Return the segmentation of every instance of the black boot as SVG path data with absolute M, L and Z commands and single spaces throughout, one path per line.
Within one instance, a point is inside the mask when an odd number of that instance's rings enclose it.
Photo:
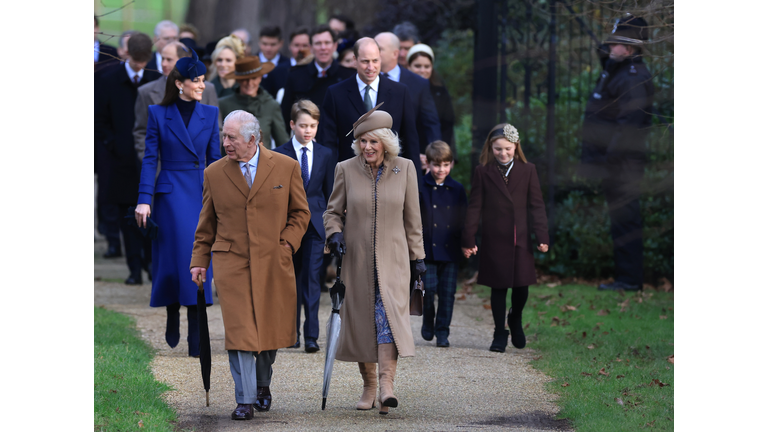
M 509 336 L 509 331 L 505 330 L 495 330 L 492 345 L 491 343 L 490 351 L 499 352 L 504 353 L 507 345 L 507 339 Z
M 180 305 L 176 303 L 172 305 L 166 306 L 167 312 L 167 320 L 165 336 L 166 341 L 171 348 L 175 348 L 178 344 L 180 338 L 179 329 L 179 323 L 180 317 L 179 313 Z
M 511 339 L 512 345 L 516 348 L 521 349 L 525 347 L 526 343 L 526 338 L 523 330 L 522 321 L 522 315 L 514 315 L 511 308 L 508 315 L 508 324 L 510 331 L 511 335 Z
M 200 357 L 200 346 L 199 323 L 197 313 L 197 306 L 187 306 L 188 330 L 188 338 L 187 338 L 189 349 L 189 357 Z

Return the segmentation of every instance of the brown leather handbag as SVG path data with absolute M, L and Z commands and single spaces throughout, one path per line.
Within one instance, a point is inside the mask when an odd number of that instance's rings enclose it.
M 417 280 L 414 281 L 410 299 L 410 315 L 415 316 L 423 316 L 424 293 L 425 295 L 424 285 L 421 279 L 420 275 Z

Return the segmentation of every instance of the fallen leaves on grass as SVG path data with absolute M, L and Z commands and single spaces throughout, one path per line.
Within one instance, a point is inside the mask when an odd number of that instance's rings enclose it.
M 560 310 L 563 312 L 569 311 L 573 311 L 577 310 L 577 307 L 570 305 L 565 305 L 560 307 Z
M 565 382 L 567 383 L 564 383 L 560 386 L 564 387 L 568 387 L 569 385 L 569 383 Z
M 547 283 L 546 285 L 547 287 L 552 288 L 556 287 L 562 284 L 558 281 L 559 282 Z
M 665 292 L 668 292 L 673 291 L 673 286 L 671 282 L 666 278 L 662 278 L 661 280 L 662 284 L 661 283 L 660 289 Z
M 144 426 L 143 422 L 141 419 L 138 423 L 138 427 L 141 428 L 145 427 Z
M 659 319 L 663 320 L 667 319 L 667 315 L 661 315 L 660 314 Z
M 621 308 L 620 311 L 621 312 L 625 312 L 627 307 L 628 306 L 631 299 L 629 298 L 624 301 L 620 303 L 616 304 Z M 599 313 L 598 314 L 599 316 Z
M 591 344 L 586 347 L 591 350 L 595 348 L 594 344 Z
M 654 379 L 647 385 L 652 387 L 657 385 L 660 387 L 669 386 L 669 384 L 661 382 L 659 379 Z
M 601 309 L 597 314 L 597 316 L 605 316 L 610 314 L 610 310 L 608 309 Z
M 604 367 L 602 368 L 598 371 L 598 374 L 606 376 L 610 376 L 609 375 L 606 371 L 605 373 L 605 369 Z
M 669 356 L 668 355 L 667 360 L 668 362 L 674 364 L 674 354 Z
M 615 398 L 615 400 L 619 405 L 624 406 L 624 403 L 622 399 L 620 398 Z
M 590 373 L 585 372 L 581 372 L 581 375 L 586 376 L 592 376 L 592 374 Z
M 457 295 L 456 300 L 466 300 L 466 295 L 464 294 L 462 294 L 458 296 Z
M 623 378 L 626 376 L 621 374 L 619 375 L 617 375 L 616 378 L 619 379 Z
M 583 331 L 582 334 L 582 338 L 586 338 L 587 334 L 586 331 Z
M 491 309 L 491 305 L 489 304 L 483 304 L 484 309 L 490 310 Z

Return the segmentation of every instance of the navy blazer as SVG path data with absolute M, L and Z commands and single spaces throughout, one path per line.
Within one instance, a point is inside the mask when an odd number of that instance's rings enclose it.
M 148 116 L 145 155 L 143 160 L 140 179 L 138 204 L 151 204 L 153 193 L 170 193 L 175 188 L 182 187 L 181 183 L 198 183 L 202 198 L 203 172 L 206 167 L 220 158 L 218 120 L 219 116 L 218 107 L 201 104 L 197 102 L 187 129 L 175 103 L 167 106 L 159 105 L 149 105 Z M 155 179 L 158 159 L 161 163 L 161 171 L 159 176 Z
M 449 141 L 441 136 L 440 123 L 435 103 L 431 93 L 429 81 L 401 66 L 400 83 L 407 87 L 413 103 L 416 116 L 417 131 L 419 136 L 419 150 L 423 155 L 428 144 L 437 140 Z
M 264 88 L 273 98 L 277 98 L 277 93 L 280 89 L 285 87 L 290 69 L 291 69 L 290 58 L 284 55 L 281 55 L 275 68 L 264 77 L 260 85 L 260 87 Z
M 336 163 L 331 150 L 320 145 L 315 141 L 313 147 L 313 160 L 309 183 L 305 191 L 311 215 L 311 226 L 313 226 L 321 238 L 325 241 L 325 231 L 323 223 L 323 214 L 327 208 L 327 203 L 333 188 L 334 174 Z M 274 149 L 273 151 L 289 156 L 295 160 L 299 161 L 291 139 L 289 141 Z
M 322 144 L 333 150 L 337 161 L 341 162 L 355 156 L 351 146 L 354 139 L 353 134 L 346 135 L 352 129 L 352 125 L 367 111 L 364 106 L 363 100 L 359 91 L 355 75 L 329 88 L 322 106 L 320 130 L 320 140 Z M 421 167 L 416 126 L 416 119 L 411 100 L 406 86 L 380 76 L 379 86 L 376 104 L 385 103 L 378 109 L 387 112 L 392 116 L 393 122 L 392 130 L 398 134 L 401 146 L 401 156 L 412 160 L 417 170 Z
M 467 197 L 464 187 L 457 181 L 447 176 L 442 186 L 438 186 L 430 173 L 423 176 L 423 183 L 420 187 L 420 202 L 424 242 L 427 261 L 458 262 L 462 258 L 461 243 L 461 238 L 467 207 Z

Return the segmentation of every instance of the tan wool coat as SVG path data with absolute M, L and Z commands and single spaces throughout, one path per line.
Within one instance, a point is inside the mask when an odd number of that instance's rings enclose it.
M 210 165 L 204 172 L 203 204 L 196 232 L 190 267 L 207 267 L 212 255 L 214 276 L 225 328 L 225 346 L 226 350 L 259 351 L 284 348 L 296 342 L 296 289 L 291 250 L 284 246 L 286 241 L 297 251 L 310 220 L 310 216 L 298 162 L 286 156 L 270 151 L 260 144 L 260 154 L 253 184 L 250 190 L 237 162 L 226 157 Z
M 415 356 L 415 349 L 410 323 L 409 305 L 410 297 L 410 260 L 423 259 L 425 255 L 423 244 L 419 202 L 417 173 L 412 161 L 399 157 L 383 161 L 386 167 L 376 187 L 374 170 L 373 174 L 361 155 L 339 163 L 336 168 L 334 186 L 324 217 L 326 236 L 343 231 L 347 254 L 343 256 L 341 277 L 346 287 L 346 296 L 340 312 L 341 318 L 340 345 L 335 358 L 342 361 L 378 362 L 374 307 L 375 297 L 374 274 L 374 235 L 377 273 L 382 300 L 399 355 L 403 357 Z M 377 206 L 374 205 L 374 186 L 378 192 Z

